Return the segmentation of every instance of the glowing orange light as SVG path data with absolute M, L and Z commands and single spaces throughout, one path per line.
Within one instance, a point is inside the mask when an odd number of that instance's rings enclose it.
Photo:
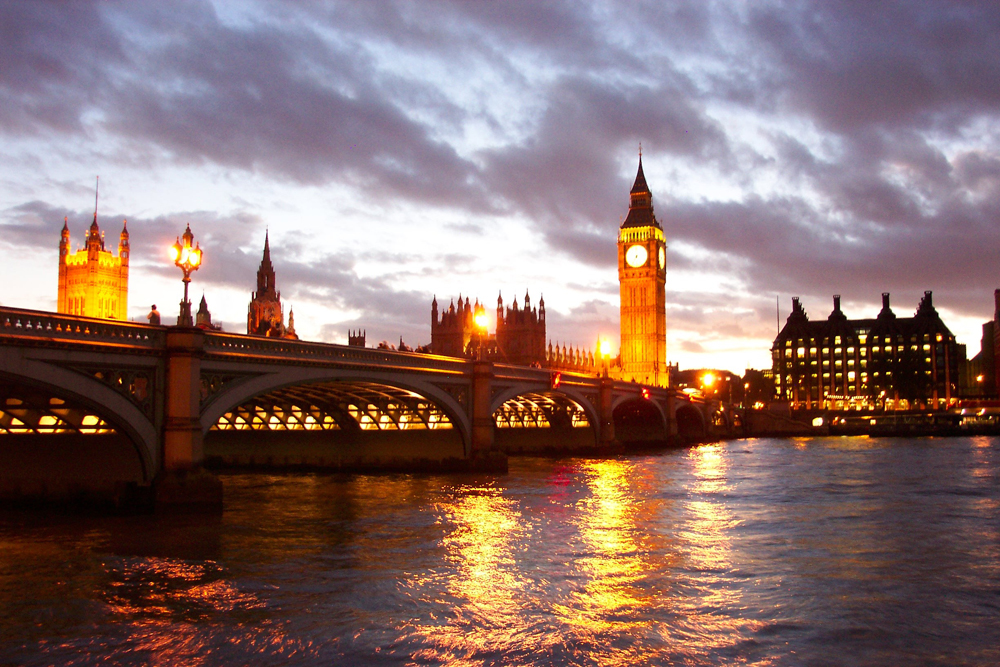
M 550 376 L 550 388 L 554 389 L 558 388 L 561 382 L 561 372 L 553 372 Z
M 648 388 L 644 387 L 641 390 L 641 394 L 643 399 L 648 400 L 650 399 L 650 393 Z
M 715 375 L 711 373 L 707 373 L 702 376 L 702 384 L 704 387 L 709 388 L 713 386 L 716 380 Z
M 488 323 L 488 319 L 484 311 L 476 314 L 474 319 L 477 326 L 481 329 L 486 330 Z
M 599 351 L 601 356 L 605 358 L 610 357 L 611 349 L 611 345 L 609 339 L 602 339 L 600 343 Z

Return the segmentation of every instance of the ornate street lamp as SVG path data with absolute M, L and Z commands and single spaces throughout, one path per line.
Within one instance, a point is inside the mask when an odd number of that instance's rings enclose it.
M 199 244 L 192 247 L 193 235 L 188 224 L 185 232 L 170 249 L 170 255 L 176 266 L 183 271 L 184 295 L 183 300 L 180 304 L 180 312 L 176 325 L 190 327 L 194 325 L 191 310 L 191 304 L 188 297 L 188 286 L 190 282 L 190 274 L 199 268 L 202 261 L 202 252 Z

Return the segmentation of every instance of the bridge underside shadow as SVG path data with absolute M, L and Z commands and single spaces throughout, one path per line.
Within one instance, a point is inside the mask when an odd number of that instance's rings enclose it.
M 566 395 L 555 391 L 523 393 L 507 400 L 493 415 L 495 427 L 494 442 L 497 448 L 509 454 L 555 454 L 596 448 L 598 441 L 595 427 L 583 406 Z
M 613 415 L 616 440 L 625 445 L 643 445 L 666 444 L 668 436 L 667 426 L 664 416 L 658 407 L 648 400 L 642 399 L 633 399 L 623 402 L 614 408 Z
M 696 408 L 690 405 L 683 405 L 677 408 L 676 415 L 678 441 L 682 444 L 687 444 L 705 441 L 708 437 L 708 431 L 703 414 Z
M 400 470 L 460 468 L 467 449 L 452 417 L 432 401 L 411 390 L 370 382 L 337 380 L 285 387 L 256 396 L 223 414 L 204 437 L 206 463 L 210 466 L 261 467 L 342 470 Z
M 140 494 L 139 487 L 149 484 L 149 474 L 135 443 L 107 416 L 101 416 L 99 406 L 85 404 L 79 398 L 31 387 L 19 381 L 0 380 L 0 500 L 30 502 L 36 499 L 55 502 L 78 500 L 87 502 L 121 504 Z

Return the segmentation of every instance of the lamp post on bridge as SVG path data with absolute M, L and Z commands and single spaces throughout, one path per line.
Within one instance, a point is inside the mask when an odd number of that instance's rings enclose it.
M 188 224 L 185 232 L 170 249 L 170 255 L 176 266 L 183 271 L 184 295 L 181 305 L 176 325 L 190 327 L 194 325 L 188 293 L 188 288 L 190 281 L 190 274 L 201 266 L 202 252 L 200 248 L 200 243 L 192 247 L 193 235 Z

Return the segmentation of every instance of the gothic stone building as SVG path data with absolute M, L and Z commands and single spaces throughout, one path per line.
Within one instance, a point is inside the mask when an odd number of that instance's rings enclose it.
M 797 296 L 792 299 L 792 310 L 772 347 L 772 368 L 778 398 L 789 402 L 795 408 L 840 409 L 882 407 L 902 409 L 945 407 L 953 401 L 959 381 L 958 370 L 965 353 L 932 305 L 932 292 L 927 290 L 912 318 L 898 318 L 890 308 L 888 292 L 882 295 L 882 309 L 875 319 L 849 320 L 840 309 L 840 296 L 834 296 L 834 309 L 826 320 L 810 321 Z
M 252 293 L 252 298 L 248 308 L 247 333 L 251 335 L 294 339 L 298 339 L 294 327 L 294 313 L 290 310 L 288 326 L 284 325 L 283 309 L 280 299 L 280 292 L 276 291 L 275 280 L 275 272 L 270 258 L 269 239 L 266 233 L 262 260 L 257 273 L 257 290 Z
M 129 236 L 126 220 L 121 231 L 117 257 L 105 248 L 104 235 L 99 229 L 96 210 L 83 248 L 71 254 L 68 219 L 64 218 L 59 251 L 57 312 L 89 317 L 127 320 L 128 279 L 129 271 Z
M 489 335 L 484 326 L 476 324 L 485 317 L 485 307 L 477 301 L 473 304 L 468 298 L 458 297 L 458 307 L 452 301 L 447 309 L 439 313 L 436 296 L 432 302 L 431 353 L 459 357 L 481 355 L 494 361 L 527 366 L 534 364 L 544 365 L 546 360 L 545 303 L 542 297 L 537 308 L 531 306 L 530 294 L 525 293 L 523 308 L 519 306 L 515 297 L 512 305 L 504 309 L 502 295 L 498 297 L 496 316 L 496 335 Z

